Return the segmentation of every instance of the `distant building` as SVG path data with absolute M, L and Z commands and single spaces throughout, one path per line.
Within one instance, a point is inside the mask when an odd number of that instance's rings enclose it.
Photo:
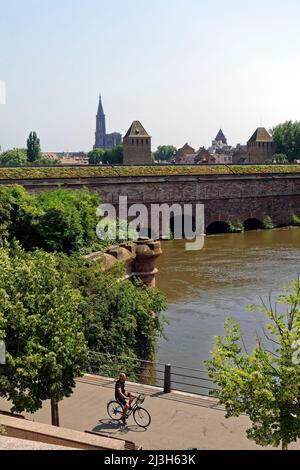
M 113 148 L 118 145 L 122 143 L 122 136 L 119 132 L 114 132 L 110 134 L 106 134 L 106 119 L 103 108 L 101 96 L 100 94 L 99 101 L 98 110 L 96 118 L 96 125 L 95 142 L 94 149 L 99 148 L 104 149 L 108 149 Z
M 211 155 L 204 147 L 200 148 L 196 153 L 194 157 L 194 163 L 197 164 L 212 164 L 216 163 L 216 159 L 215 156 Z
M 215 158 L 215 163 L 218 164 L 231 164 L 232 162 L 232 154 L 228 153 L 217 153 L 212 156 Z
M 212 142 L 211 148 L 210 146 L 208 150 L 210 152 L 209 153 L 213 155 L 217 154 L 232 155 L 232 146 L 228 145 L 227 139 L 224 134 L 221 128 Z
M 195 149 L 192 147 L 187 143 L 185 143 L 183 147 L 177 150 L 177 151 L 172 161 L 176 164 L 193 164 L 196 153 Z
M 232 157 L 232 163 L 235 164 L 240 164 L 247 163 L 248 161 L 247 146 L 242 145 L 238 144 L 236 149 Z
M 147 132 L 139 121 L 134 121 L 131 125 L 123 140 L 124 153 L 123 164 L 126 165 L 147 165 L 152 163 L 151 144 L 151 136 Z
M 50 160 L 56 161 L 57 159 L 58 163 L 59 164 L 66 165 L 70 164 L 71 165 L 81 164 L 80 165 L 84 164 L 88 165 L 88 157 L 86 153 L 84 152 L 46 152 L 42 154 L 46 158 Z
M 272 138 L 265 128 L 259 126 L 256 130 L 248 142 L 247 145 L 248 163 L 263 163 L 272 159 L 274 152 L 274 146 Z

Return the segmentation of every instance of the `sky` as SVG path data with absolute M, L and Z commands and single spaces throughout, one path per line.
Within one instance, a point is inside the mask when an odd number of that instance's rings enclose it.
M 300 0 L 253 0 L 249 2 L 236 0 L 0 0 L 0 93 L 6 85 L 6 104 L 0 104 L 0 144 L 3 149 L 25 146 L 29 132 L 35 130 L 40 138 L 43 151 L 89 151 L 94 143 L 95 119 L 100 91 L 102 96 L 108 132 L 119 131 L 124 135 L 134 119 L 140 120 L 153 139 L 153 150 L 159 145 L 171 144 L 180 147 L 186 142 L 197 148 L 203 145 L 208 146 L 221 126 L 231 145 L 246 142 L 258 126 L 270 128 L 284 120 L 300 120 Z

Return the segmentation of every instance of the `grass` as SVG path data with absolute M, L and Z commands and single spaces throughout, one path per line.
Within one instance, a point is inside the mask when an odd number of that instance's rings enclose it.
M 61 179 L 80 178 L 117 177 L 126 177 L 131 176 L 135 177 L 152 176 L 217 175 L 228 175 L 233 174 L 237 175 L 256 174 L 269 174 L 300 173 L 300 165 L 273 165 L 213 165 L 209 166 L 203 165 L 186 165 L 180 166 L 176 165 L 138 166 L 120 166 L 116 167 L 104 166 L 59 167 L 13 167 L 0 168 L 0 180 L 12 180 L 57 178 Z

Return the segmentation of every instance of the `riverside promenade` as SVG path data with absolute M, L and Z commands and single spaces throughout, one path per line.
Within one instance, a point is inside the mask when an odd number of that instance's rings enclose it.
M 206 450 L 218 450 L 264 449 L 246 438 L 246 430 L 249 425 L 249 420 L 246 416 L 226 419 L 224 410 L 215 399 L 179 392 L 164 394 L 162 389 L 156 387 L 127 383 L 127 390 L 135 394 L 142 393 L 146 395 L 146 399 L 143 405 L 150 413 L 152 418 L 151 426 L 146 430 L 137 427 L 131 415 L 128 421 L 126 429 L 120 425 L 111 421 L 107 414 L 106 407 L 107 402 L 114 398 L 114 380 L 92 375 L 86 375 L 76 381 L 76 388 L 72 396 L 59 404 L 60 423 L 62 427 L 80 431 L 91 431 L 98 432 L 105 436 L 132 441 L 146 450 L 185 450 L 191 448 Z M 47 401 L 42 409 L 33 415 L 23 414 L 27 418 L 41 423 L 50 424 L 50 405 Z M 9 411 L 11 405 L 6 401 L 0 398 L 0 410 Z M 300 449 L 300 441 L 291 445 L 291 449 Z

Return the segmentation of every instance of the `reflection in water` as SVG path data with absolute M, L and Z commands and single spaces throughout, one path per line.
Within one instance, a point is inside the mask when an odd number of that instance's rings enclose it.
M 282 286 L 300 273 L 300 228 L 290 228 L 265 231 L 256 231 L 237 234 L 226 234 L 206 237 L 204 249 L 200 251 L 185 251 L 185 240 L 174 240 L 162 242 L 163 254 L 158 261 L 157 285 L 167 296 L 169 304 L 167 315 L 171 324 L 165 328 L 169 341 L 159 340 L 159 359 L 166 363 L 176 364 L 194 368 L 203 368 L 202 360 L 209 358 L 214 335 L 223 334 L 223 326 L 227 316 L 232 315 L 239 323 L 243 332 L 246 348 L 253 346 L 256 333 L 261 336 L 265 317 L 247 311 L 246 305 L 250 303 L 260 304 L 260 296 L 267 300 L 270 292 L 275 295 L 282 292 Z

